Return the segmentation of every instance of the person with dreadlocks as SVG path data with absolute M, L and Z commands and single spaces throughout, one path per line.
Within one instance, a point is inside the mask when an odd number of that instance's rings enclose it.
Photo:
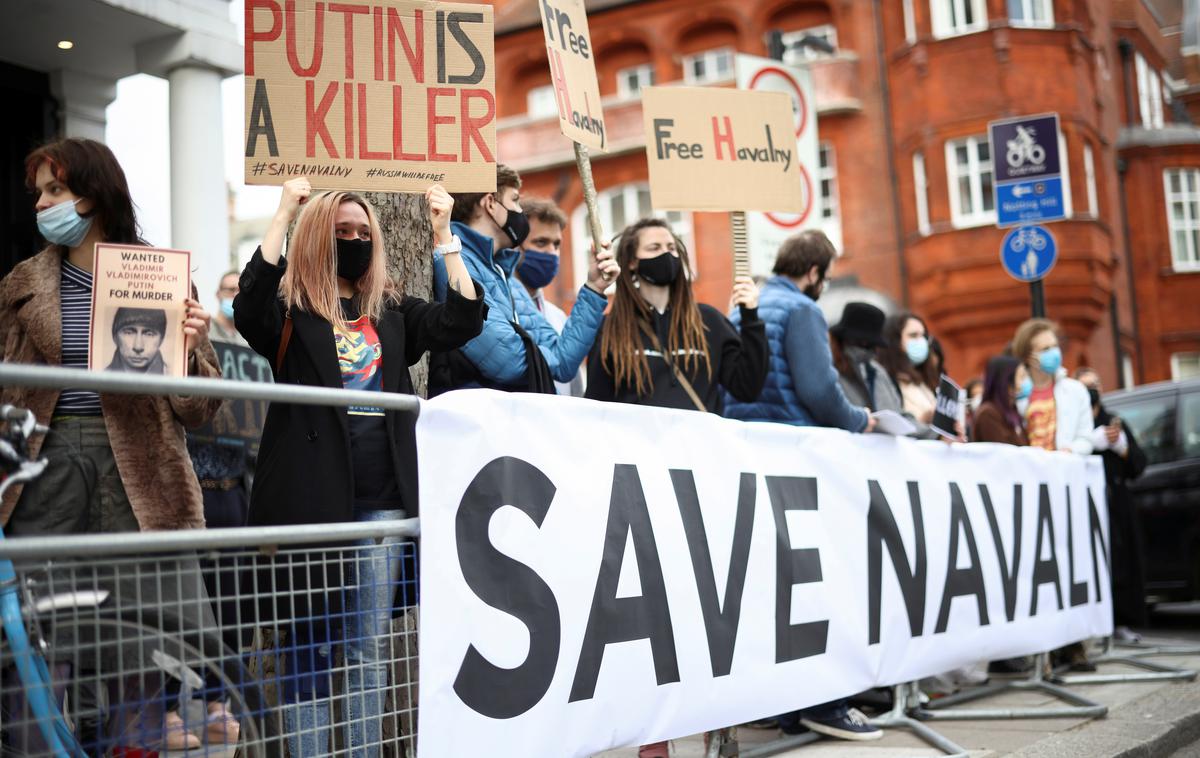
M 589 355 L 585 398 L 720 413 L 722 409 L 722 388 L 738 399 L 752 402 L 760 393 L 767 373 L 768 349 L 764 327 L 757 315 L 758 291 L 750 277 L 735 277 L 732 301 L 741 313 L 741 333 L 714 307 L 696 302 L 691 286 L 691 274 L 686 249 L 665 220 L 645 217 L 626 228 L 620 235 L 616 257 L 620 269 L 610 312 Z M 668 758 L 668 743 L 662 742 L 640 747 L 639 758 Z
M 612 305 L 589 356 L 586 398 L 721 413 L 721 388 L 740 399 L 753 400 L 760 393 L 767 371 L 768 351 L 763 323 L 757 317 L 757 290 L 749 277 L 735 278 L 733 300 L 742 314 L 741 334 L 716 308 L 695 302 L 686 250 L 665 220 L 647 217 L 627 227 L 620 236 L 616 257 L 620 269 Z

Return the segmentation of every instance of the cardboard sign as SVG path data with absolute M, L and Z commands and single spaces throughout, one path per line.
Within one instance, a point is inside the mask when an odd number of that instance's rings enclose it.
M 268 403 L 264 401 L 234 399 L 225 401 L 211 422 L 188 432 L 189 439 L 198 442 L 242 449 L 252 457 L 257 456 L 260 439 L 265 420 Z M 214 340 L 213 344 L 224 378 L 241 381 L 273 382 L 273 374 L 269 361 L 248 347 Z
M 957 440 L 960 436 L 955 429 L 956 423 L 961 421 L 965 411 L 962 401 L 963 390 L 952 380 L 943 373 L 940 379 L 936 394 L 936 404 L 935 411 L 931 426 L 935 432 L 944 437 Z
M 562 135 L 594 150 L 605 151 L 607 141 L 594 58 L 583 0 L 540 0 L 539 6 Z
M 360 4 L 333 4 L 311 0 L 245 0 L 245 180 L 247 184 L 279 184 L 298 176 L 308 176 L 315 186 L 332 189 L 419 192 L 438 182 L 451 191 L 494 191 L 496 154 L 494 79 L 493 11 L 490 5 L 381 0 Z
M 89 347 L 89 369 L 119 371 L 185 377 L 187 372 L 185 337 L 183 330 L 186 308 L 184 301 L 190 294 L 190 252 L 133 245 L 100 244 L 96 245 L 94 256 L 91 328 Z
M 789 97 L 781 92 L 755 92 L 716 88 L 686 87 L 650 87 L 643 90 L 643 107 L 652 204 L 658 210 L 734 211 L 749 210 L 800 213 L 804 202 L 794 132 L 792 106 Z

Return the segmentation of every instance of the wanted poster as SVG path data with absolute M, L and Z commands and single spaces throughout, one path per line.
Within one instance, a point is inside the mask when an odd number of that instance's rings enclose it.
M 186 376 L 186 348 L 183 327 L 186 310 L 185 300 L 190 294 L 190 253 L 186 251 L 131 245 L 97 244 L 94 256 L 94 277 L 89 355 L 89 369 L 182 377 Z
M 488 4 L 431 2 L 427 0 L 375 0 L 357 5 L 307 0 L 245 0 L 245 183 L 278 185 L 298 176 L 307 176 L 322 189 L 419 193 L 436 182 L 452 192 L 489 192 L 496 187 L 496 119 L 493 8 Z
M 959 435 L 956 429 L 956 423 L 960 422 L 962 418 L 963 405 L 962 400 L 963 390 L 951 379 L 943 373 L 940 379 L 936 394 L 936 400 L 935 413 L 931 425 L 934 431 L 944 437 L 954 440 L 959 440 Z

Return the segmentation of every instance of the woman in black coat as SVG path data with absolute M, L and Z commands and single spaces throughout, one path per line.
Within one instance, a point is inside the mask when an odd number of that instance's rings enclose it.
M 244 269 L 234 306 L 236 327 L 254 349 L 273 363 L 275 382 L 370 391 L 412 393 L 408 369 L 425 352 L 457 349 L 481 332 L 484 315 L 483 297 L 456 253 L 460 249 L 448 226 L 453 199 L 438 185 L 426 192 L 437 246 L 445 261 L 451 289 L 445 303 L 434 304 L 403 295 L 386 273 L 383 238 L 371 207 L 359 196 L 341 191 L 312 195 L 308 180 L 300 177 L 284 184 L 282 199 L 261 246 Z M 396 519 L 418 514 L 415 416 L 373 407 L 340 408 L 272 403 L 267 413 L 249 511 L 250 525 L 303 524 Z M 350 557 L 334 568 L 346 571 L 346 613 L 332 641 L 328 619 L 295 619 L 290 631 L 284 715 L 292 756 L 330 754 L 329 706 L 320 702 L 331 695 L 329 668 L 328 642 L 344 642 L 347 744 L 353 757 L 374 758 L 382 748 L 381 716 L 387 679 L 390 617 L 399 571 L 399 551 L 391 544 L 371 540 L 344 554 Z M 320 585 L 329 581 L 319 570 L 288 582 L 295 593 L 298 584 Z M 283 238 L 302 205 L 286 259 L 282 257 Z

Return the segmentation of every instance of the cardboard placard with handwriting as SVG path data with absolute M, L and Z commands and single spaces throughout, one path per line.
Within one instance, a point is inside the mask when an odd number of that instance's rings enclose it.
M 561 131 L 564 136 L 593 150 L 605 152 L 607 141 L 594 57 L 589 33 L 585 6 L 583 0 L 540 0 L 539 6 Z
M 187 374 L 185 336 L 183 330 L 186 308 L 185 300 L 191 292 L 189 251 L 103 243 L 96 245 L 94 256 L 92 310 L 88 360 L 89 369 L 183 377 Z
M 649 87 L 642 91 L 652 205 L 659 210 L 733 211 L 738 210 L 800 212 L 804 203 L 799 166 L 797 162 L 791 102 L 787 94 L 706 87 Z
M 417 193 L 438 182 L 453 192 L 495 190 L 496 126 L 493 8 L 489 5 L 403 0 L 376 0 L 361 4 L 341 4 L 304 0 L 246 0 L 245 55 L 245 183 L 277 185 L 297 176 L 308 176 L 315 187 L 332 189 Z

